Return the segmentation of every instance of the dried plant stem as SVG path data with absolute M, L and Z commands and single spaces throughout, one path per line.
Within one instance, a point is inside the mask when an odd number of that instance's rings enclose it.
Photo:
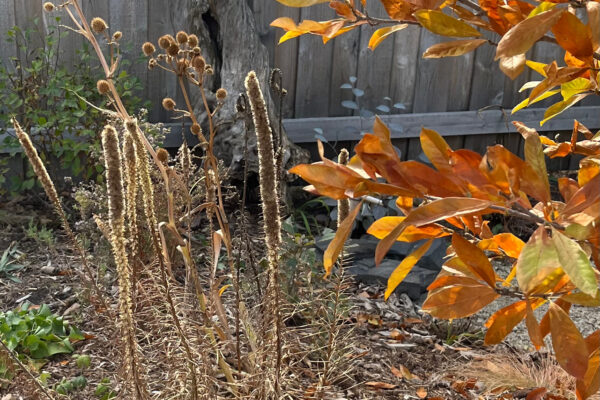
M 130 386 L 131 393 L 135 393 L 136 399 L 149 399 L 149 393 L 143 377 L 144 368 L 141 364 L 135 332 L 135 324 L 133 316 L 133 308 L 131 282 L 131 273 L 125 246 L 125 199 L 121 169 L 121 160 L 118 137 L 115 129 L 111 126 L 107 125 L 102 133 L 102 142 L 106 167 L 107 188 L 109 207 L 109 223 L 111 230 L 111 244 L 117 267 L 119 291 L 119 313 L 122 338 L 124 344 L 126 381 Z
M 53 400 L 55 399 L 50 393 L 39 381 L 32 373 L 19 359 L 17 355 L 12 352 L 2 340 L 0 340 L 0 344 L 2 348 L 1 351 L 2 353 L 6 353 L 9 359 L 16 363 L 26 374 L 28 377 L 48 399 Z
M 279 202 L 277 190 L 278 180 L 276 175 L 277 169 L 274 157 L 273 140 L 266 106 L 255 71 L 251 71 L 246 78 L 245 84 L 252 111 L 256 134 L 259 160 L 259 172 L 260 188 L 263 212 L 263 219 L 266 241 L 269 268 L 268 275 L 267 310 L 273 314 L 268 318 L 274 326 L 275 334 L 275 349 L 276 353 L 274 382 L 276 395 L 280 395 L 280 375 L 282 355 L 281 328 L 281 318 L 279 306 L 279 258 L 278 254 L 281 242 L 281 230 L 279 208 Z
M 92 270 L 87 261 L 86 253 L 80 244 L 71 228 L 56 189 L 51 179 L 28 134 L 24 132 L 15 118 L 11 120 L 14 127 L 17 137 L 29 160 L 35 173 L 43 187 L 55 210 L 61 221 L 62 226 L 73 247 L 79 256 L 83 267 L 87 275 L 84 279 L 91 286 L 102 306 L 109 314 L 109 316 L 112 320 L 111 311 L 102 292 L 98 286 Z
M 132 135 L 125 129 L 123 146 L 124 160 L 124 170 L 126 179 L 127 199 L 126 205 L 127 209 L 128 232 L 129 246 L 129 261 L 132 268 L 132 280 L 134 289 L 140 273 L 137 260 L 138 243 L 137 218 L 137 205 L 138 185 L 137 164 L 136 147 Z

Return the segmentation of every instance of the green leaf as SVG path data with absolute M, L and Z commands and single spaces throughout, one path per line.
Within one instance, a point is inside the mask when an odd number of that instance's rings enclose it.
M 596 279 L 594 269 L 587 255 L 583 250 L 578 243 L 568 237 L 556 229 L 552 228 L 552 242 L 554 245 L 557 256 L 562 268 L 569 277 L 575 286 L 584 293 L 592 297 L 596 296 L 598 292 L 598 283 Z

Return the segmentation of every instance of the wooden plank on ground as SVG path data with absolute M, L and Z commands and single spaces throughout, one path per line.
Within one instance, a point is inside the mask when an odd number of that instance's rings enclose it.
M 572 129 L 574 119 L 581 121 L 590 129 L 600 129 L 600 109 L 596 107 L 573 107 L 545 123 L 543 127 L 539 127 L 539 121 L 543 119 L 544 109 L 524 109 L 513 115 L 503 113 L 498 110 L 432 113 L 391 115 L 385 117 L 386 123 L 394 123 L 402 127 L 402 131 L 392 131 L 392 138 L 407 138 L 418 137 L 422 126 L 435 130 L 444 136 L 455 136 L 517 132 L 510 121 L 520 121 L 530 127 L 535 128 L 542 132 L 568 131 Z M 310 118 L 285 120 L 284 124 L 288 135 L 293 142 L 300 143 L 314 141 L 314 135 L 313 128 L 317 127 L 321 128 L 326 139 L 330 141 L 341 140 L 358 140 L 361 131 L 370 129 L 372 122 L 356 116 L 350 117 L 326 118 Z
M 323 45 L 321 37 L 307 34 L 300 37 L 299 41 L 295 101 L 295 117 L 323 117 L 329 115 L 329 86 L 332 67 L 333 41 Z M 320 21 L 331 19 L 336 15 L 325 3 L 301 9 L 301 19 Z

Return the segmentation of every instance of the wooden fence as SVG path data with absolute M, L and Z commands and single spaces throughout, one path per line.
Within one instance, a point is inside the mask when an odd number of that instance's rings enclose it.
M 262 43 L 269 49 L 271 65 L 280 68 L 284 75 L 284 86 L 288 91 L 285 108 L 285 118 L 332 117 L 358 115 L 357 111 L 343 108 L 340 102 L 353 99 L 351 91 L 339 88 L 353 76 L 357 78 L 356 86 L 365 92 L 359 100 L 359 107 L 373 111 L 379 104 L 400 103 L 404 105 L 404 110 L 391 109 L 397 113 L 420 113 L 476 110 L 489 106 L 513 107 L 524 95 L 517 92 L 521 85 L 530 79 L 539 79 L 534 72 L 528 70 L 513 82 L 501 73 L 493 59 L 494 47 L 483 46 L 467 56 L 442 59 L 424 59 L 420 56 L 430 45 L 443 39 L 415 26 L 410 26 L 386 40 L 373 52 L 366 47 L 374 27 L 363 26 L 335 39 L 324 45 L 319 36 L 307 35 L 276 45 L 283 32 L 268 25 L 279 16 L 288 16 L 297 21 L 305 19 L 326 20 L 336 16 L 326 3 L 303 9 L 285 7 L 273 0 L 217 0 L 222 1 L 247 1 L 254 11 L 255 19 Z M 188 11 L 195 0 L 80 0 L 88 16 L 103 16 L 113 30 L 121 30 L 132 50 L 127 54 L 130 59 L 138 58 L 140 45 L 147 40 L 153 40 L 162 34 L 186 28 Z M 56 22 L 42 10 L 43 0 L 0 0 L 0 33 L 2 37 L 11 26 L 31 27 L 35 18 L 44 30 Z M 133 63 L 129 71 L 140 78 L 145 88 L 144 95 L 154 103 L 153 120 L 165 119 L 159 105 L 161 97 L 176 92 L 174 78 L 156 70 L 149 74 L 144 64 Z M 540 61 L 561 60 L 561 50 L 549 43 L 538 43 L 530 53 L 531 58 Z M 84 40 L 72 32 L 61 44 L 62 59 L 67 65 L 77 57 L 76 51 Z M 0 57 L 3 62 L 20 53 L 14 44 L 0 41 Z M 370 0 L 370 15 L 384 15 L 379 1 Z M 600 105 L 599 99 L 587 98 L 582 105 Z M 551 103 L 552 99 L 539 103 L 540 108 Z M 490 34 L 489 39 L 499 39 Z

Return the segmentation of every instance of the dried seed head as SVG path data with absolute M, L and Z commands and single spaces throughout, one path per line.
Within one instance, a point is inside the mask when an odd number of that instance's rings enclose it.
M 99 17 L 96 17 L 92 19 L 91 24 L 92 29 L 94 32 L 99 34 L 104 32 L 108 27 L 106 23 L 103 19 Z
M 193 51 L 193 54 L 197 56 L 201 54 L 201 49 L 199 48 L 201 47 L 195 46 L 192 51 Z
M 122 37 L 122 32 L 120 31 L 116 31 L 113 35 L 112 37 L 113 41 L 119 41 Z
M 179 74 L 183 74 L 187 68 L 189 64 L 188 60 L 184 58 L 180 58 L 177 62 L 177 70 Z
M 166 55 L 161 53 L 161 55 L 160 53 L 157 57 L 158 61 L 164 61 L 166 56 Z
M 159 47 L 166 50 L 167 49 L 171 46 L 171 44 L 175 43 L 175 42 L 174 38 L 170 35 L 163 35 L 158 39 L 158 43 Z
M 169 159 L 169 155 L 168 151 L 163 148 L 159 148 L 157 151 L 157 158 L 164 164 L 166 164 L 167 163 Z
M 214 74 L 214 70 L 213 70 L 212 66 L 208 65 L 205 70 L 205 73 L 208 75 L 212 75 Z
M 156 50 L 155 46 L 151 43 L 149 42 L 145 42 L 142 47 L 143 53 L 147 56 L 149 56 L 153 54 Z
M 167 98 L 169 97 L 162 99 L 162 107 L 169 111 L 173 111 L 176 105 L 175 101 L 171 98 Z
M 199 42 L 198 37 L 194 34 L 190 34 L 188 37 L 188 45 L 193 48 L 197 47 Z
M 219 102 L 220 102 L 224 101 L 227 96 L 227 91 L 223 88 L 219 88 L 216 92 L 216 97 Z
M 157 64 L 157 60 L 153 58 L 151 59 L 149 59 L 148 64 L 148 69 L 152 70 Z
M 201 56 L 197 56 L 193 58 L 192 63 L 193 67 L 196 69 L 201 72 L 204 71 L 204 70 L 206 63 L 203 57 Z
M 173 43 L 168 47 L 167 52 L 167 54 L 174 57 L 178 55 L 179 51 L 179 47 L 177 44 Z
M 112 225 L 119 220 L 122 225 L 124 206 L 123 190 L 121 168 L 121 158 L 119 146 L 119 142 L 116 130 L 111 125 L 106 125 L 102 133 L 102 142 L 104 153 L 106 173 L 107 189 L 109 201 L 109 219 Z
M 129 119 L 125 121 L 125 126 L 129 133 L 130 132 L 133 136 L 133 133 L 137 131 L 137 121 L 134 119 Z
M 110 86 L 107 80 L 102 79 L 97 81 L 97 89 L 100 94 L 107 94 L 110 90 Z
M 183 31 L 179 31 L 178 33 L 177 31 L 176 37 L 177 43 L 181 44 L 180 45 L 188 42 L 188 37 L 187 33 Z
M 202 131 L 201 126 L 197 123 L 193 123 L 191 127 L 191 132 L 195 135 L 197 135 L 201 133 Z
M 45 2 L 47 3 L 44 3 L 43 7 L 46 12 L 51 12 L 55 10 L 55 8 L 54 4 L 50 2 Z

